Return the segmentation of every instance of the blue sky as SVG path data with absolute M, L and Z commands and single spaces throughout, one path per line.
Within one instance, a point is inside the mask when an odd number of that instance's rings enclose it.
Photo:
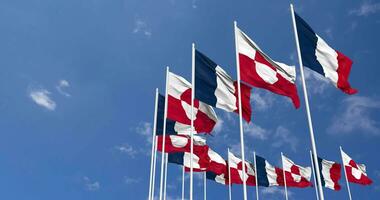
M 148 193 L 151 130 L 153 118 L 155 87 L 164 92 L 165 66 L 170 65 L 172 71 L 190 80 L 191 52 L 191 43 L 195 42 L 199 50 L 206 54 L 236 78 L 233 32 L 233 19 L 265 51 L 274 59 L 290 64 L 297 65 L 288 1 L 274 1 L 164 0 L 160 1 L 148 0 L 75 0 L 55 1 L 33 0 L 0 0 L 0 56 L 0 198 L 21 200 L 68 199 L 76 200 L 121 199 L 145 199 Z M 367 165 L 369 175 L 375 182 L 370 188 L 351 184 L 352 194 L 355 199 L 374 199 L 380 195 L 380 162 L 376 153 L 379 149 L 380 135 L 380 102 L 378 57 L 380 28 L 380 2 L 367 0 L 347 1 L 294 1 L 297 12 L 332 46 L 353 59 L 354 63 L 350 79 L 351 85 L 360 91 L 357 95 L 347 96 L 313 73 L 306 71 L 318 151 L 321 157 L 340 162 L 339 144 L 356 160 Z M 258 89 L 252 90 L 253 124 L 245 125 L 246 155 L 251 160 L 253 150 L 274 164 L 279 165 L 281 151 L 300 165 L 310 165 L 309 156 L 310 143 L 302 93 L 298 79 L 299 94 L 302 100 L 300 110 L 295 110 L 286 98 Z M 212 137 L 207 138 L 209 145 L 225 157 L 229 146 L 238 155 L 239 151 L 239 132 L 237 115 L 217 110 L 219 124 Z M 180 197 L 180 171 L 178 166 L 169 165 L 168 194 L 172 200 Z M 227 199 L 227 187 L 208 181 L 208 197 L 212 199 Z M 311 199 L 315 193 L 313 188 L 303 189 L 290 189 L 291 199 Z M 260 189 L 263 199 L 282 199 L 282 188 Z M 336 192 L 324 189 L 327 199 L 347 199 L 345 183 L 341 178 L 342 191 Z M 195 188 L 196 200 L 202 197 L 202 181 L 196 175 Z M 233 199 L 241 199 L 242 186 L 233 186 Z M 249 187 L 249 199 L 254 199 L 254 187 Z

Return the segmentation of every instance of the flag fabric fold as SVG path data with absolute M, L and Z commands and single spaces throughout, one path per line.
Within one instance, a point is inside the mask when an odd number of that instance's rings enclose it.
M 257 177 L 259 187 L 260 186 L 268 187 L 275 186 L 284 186 L 283 175 L 283 170 L 280 168 L 272 166 L 267 160 L 262 157 L 256 155 L 256 156 Z
M 238 158 L 233 154 L 229 151 L 228 160 L 229 165 L 230 169 L 229 168 L 230 172 L 231 184 L 243 184 L 244 182 L 245 181 L 247 185 L 254 186 L 256 185 L 255 178 L 255 174 L 254 165 L 246 161 L 244 162 L 245 166 L 245 172 L 242 171 L 243 161 L 239 158 Z M 245 173 L 245 179 L 244 181 L 243 178 L 243 173 Z
M 291 66 L 278 62 L 274 61 L 268 56 L 243 32 L 237 28 L 236 34 L 236 38 L 238 45 L 238 52 L 240 67 L 239 65 L 240 71 L 241 80 L 253 86 L 266 89 L 274 93 L 285 96 L 289 97 L 292 101 L 295 107 L 299 109 L 300 103 L 299 96 L 298 96 L 296 84 L 295 85 L 296 74 L 295 67 Z
M 228 177 L 227 173 L 219 174 L 219 175 L 213 172 L 209 171 L 207 171 L 206 174 L 206 178 L 210 180 L 212 180 L 216 182 L 224 185 L 228 185 L 229 184 Z
M 341 166 L 340 164 L 333 161 L 329 161 L 318 157 L 318 166 L 321 173 L 321 177 L 322 185 L 323 186 L 330 189 L 335 190 L 340 190 L 341 188 L 340 184 L 339 186 L 339 181 L 341 177 Z
M 285 156 L 282 156 L 283 168 L 285 174 L 286 182 L 286 186 L 289 187 L 302 187 L 300 188 L 308 187 L 312 185 L 310 181 L 311 177 L 311 167 L 303 167 L 294 163 L 294 162 Z
M 168 153 L 168 162 L 171 163 L 184 166 L 186 170 L 189 170 L 191 166 L 190 167 L 191 155 L 189 152 L 176 152 L 174 153 Z M 193 158 L 193 170 L 196 171 L 202 171 L 206 170 L 207 167 L 209 162 L 207 159 L 203 159 L 205 158 L 205 154 L 199 153 L 201 152 L 194 151 Z
M 364 185 L 368 185 L 372 184 L 372 181 L 368 176 L 366 172 L 366 166 L 363 164 L 359 164 L 357 163 L 342 150 L 341 149 L 341 153 L 344 167 L 345 167 L 346 173 L 347 178 L 349 182 Z
M 352 63 L 351 59 L 346 56 L 340 52 L 330 47 L 320 36 L 316 34 L 310 26 L 295 12 L 295 18 L 296 24 L 303 64 L 307 67 L 320 74 L 325 77 L 338 88 L 344 92 L 348 94 L 353 94 L 357 93 L 357 90 L 351 87 L 348 81 L 349 76 L 351 69 Z
M 169 136 L 165 136 L 165 153 L 184 152 L 190 152 L 191 144 L 191 140 L 188 136 L 184 135 L 167 135 Z M 193 136 L 194 151 L 207 155 L 208 151 L 208 147 L 209 148 L 204 139 L 198 136 Z M 158 146 L 158 151 L 162 152 L 162 150 L 163 136 L 158 136 L 157 142 Z
M 195 98 L 205 103 L 214 107 L 222 109 L 228 112 L 238 112 L 238 102 L 237 83 L 233 80 L 229 74 L 217 64 L 209 58 L 200 52 L 195 49 Z M 250 123 L 251 117 L 250 94 L 251 90 L 248 86 L 241 90 L 242 94 L 242 102 L 243 118 Z

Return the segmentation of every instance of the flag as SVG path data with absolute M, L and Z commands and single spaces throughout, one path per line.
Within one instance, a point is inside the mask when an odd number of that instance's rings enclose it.
M 210 148 L 208 148 L 208 156 L 210 160 L 209 167 L 208 165 L 207 171 L 212 172 L 218 175 L 222 174 L 226 174 L 227 164 L 225 160 L 217 153 Z
M 292 101 L 295 107 L 299 109 L 300 103 L 299 96 L 298 96 L 296 84 L 295 85 L 296 74 L 295 67 L 274 61 L 261 50 L 244 32 L 237 28 L 236 37 L 238 49 L 237 50 L 239 55 L 240 71 L 241 80 L 253 86 L 266 89 L 274 93 L 285 96 L 289 97 Z
M 302 57 L 302 61 L 305 66 L 320 74 L 325 77 L 330 81 L 338 88 L 344 92 L 348 94 L 354 94 L 358 91 L 351 87 L 348 81 L 349 75 L 351 70 L 352 62 L 349 58 L 340 52 L 332 48 L 318 35 L 312 29 L 301 17 L 294 13 L 299 41 Z
M 224 173 L 219 175 L 213 172 L 209 171 L 207 171 L 206 174 L 206 178 L 210 180 L 212 180 L 216 182 L 224 185 L 228 185 L 229 184 L 228 177 L 227 173 Z
M 168 114 L 167 118 L 186 125 L 191 125 L 191 84 L 184 79 L 184 78 L 169 72 L 168 93 Z M 197 133 L 203 132 L 210 133 L 215 125 L 217 121 L 217 117 L 212 107 L 198 100 L 194 100 L 194 127 Z
M 307 187 L 311 186 L 310 177 L 311 179 L 311 167 L 303 167 L 299 165 L 296 165 L 293 161 L 288 158 L 282 155 L 283 169 L 285 173 L 286 183 L 287 187 Z
M 353 160 L 342 150 L 341 149 L 341 153 L 344 167 L 345 167 L 346 173 L 347 178 L 349 182 L 365 185 L 368 185 L 372 184 L 372 180 L 367 176 L 366 171 L 366 166 L 363 164 L 358 164 Z
M 243 184 L 243 173 L 245 173 L 245 181 L 247 185 L 254 186 L 256 185 L 255 178 L 255 174 L 254 165 L 246 161 L 244 162 L 245 164 L 245 168 L 246 172 L 243 172 L 242 167 L 243 163 L 241 159 L 236 157 L 230 152 L 229 151 L 228 159 L 230 173 L 231 183 L 238 184 Z
M 164 114 L 165 106 L 165 98 L 163 95 L 159 94 L 158 101 L 157 109 L 156 128 L 156 135 L 163 135 Z M 166 120 L 166 135 L 175 135 L 179 133 L 180 132 L 185 133 L 189 132 L 191 127 L 188 125 L 177 122 L 168 118 Z
M 256 155 L 256 156 L 257 178 L 259 187 L 260 186 L 268 187 L 273 186 L 282 186 L 284 185 L 283 176 L 283 170 L 280 168 L 272 166 L 267 160 L 261 157 Z
M 168 162 L 171 163 L 181 165 L 185 167 L 186 171 L 189 171 L 190 167 L 191 155 L 189 152 L 177 152 L 175 153 L 168 153 Z M 205 171 L 208 165 L 209 161 L 204 157 L 205 155 L 196 151 L 194 151 L 193 158 L 193 170 L 196 171 Z
M 165 136 L 165 152 L 167 153 L 180 152 L 190 152 L 191 144 L 191 138 L 185 135 L 167 135 L 169 136 Z M 204 139 L 198 136 L 193 136 L 194 152 L 197 151 L 207 155 L 208 151 L 208 147 L 209 148 Z M 162 150 L 163 136 L 158 136 L 158 137 L 157 143 L 158 151 L 162 152 Z
M 212 60 L 200 52 L 195 49 L 195 98 L 207 104 L 224 110 L 228 112 L 234 112 L 239 113 L 238 109 L 239 107 L 237 82 L 233 80 L 229 74 Z M 241 90 L 243 118 L 249 123 L 251 119 L 251 114 L 250 97 L 251 89 L 247 86 L 241 83 Z
M 318 157 L 318 166 L 321 173 L 320 175 L 321 179 L 322 185 L 323 186 L 330 189 L 335 190 L 340 190 L 341 188 L 340 184 L 339 186 L 339 181 L 341 177 L 341 165 L 338 163 L 331 161 L 326 160 Z

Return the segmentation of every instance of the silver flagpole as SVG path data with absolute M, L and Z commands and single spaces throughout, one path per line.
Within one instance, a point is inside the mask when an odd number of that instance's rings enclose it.
M 159 137 L 155 136 L 155 146 L 154 155 L 153 170 L 152 185 L 152 189 L 151 200 L 155 199 L 154 198 L 155 188 L 155 184 L 156 168 L 157 152 L 157 142 L 158 138 Z
M 185 186 L 184 188 L 185 180 L 185 166 L 182 166 L 182 200 L 184 200 L 184 191 L 185 189 L 184 190 Z
M 314 167 L 315 167 L 312 154 L 311 149 L 310 152 L 310 157 L 312 165 L 312 169 L 313 177 L 314 181 L 315 189 L 317 200 L 319 200 L 318 189 L 316 179 L 315 170 L 314 172 Z M 320 167 L 318 166 L 320 165 L 316 166 L 316 167 Z
M 158 88 L 156 88 L 155 93 L 155 100 L 154 117 L 153 127 L 152 138 L 152 142 L 151 159 L 150 173 L 149 186 L 149 195 L 148 199 L 151 199 L 152 195 L 152 191 L 153 187 L 154 187 L 152 182 L 153 178 L 153 166 L 155 150 L 155 144 L 156 126 L 157 115 L 158 97 Z
M 346 169 L 344 163 L 342 151 L 342 147 L 340 145 L 340 150 L 342 161 L 342 165 L 344 170 L 345 176 L 347 187 L 349 198 L 351 200 L 352 200 L 352 199 L 349 183 L 348 181 Z
M 206 170 L 204 173 L 204 200 L 208 199 L 207 198 L 207 189 L 206 182 L 207 184 L 206 179 Z
M 312 146 L 313 158 L 315 163 L 318 163 L 317 156 L 317 151 L 314 136 L 313 128 L 308 98 L 306 85 L 305 81 L 304 74 L 302 59 L 299 42 L 295 18 L 294 9 L 292 4 L 290 4 L 292 19 L 295 38 L 296 44 L 299 63 L 300 67 L 301 77 L 303 89 L 304 96 L 306 109 L 307 116 L 311 142 Z M 316 168 L 316 173 L 318 184 L 319 194 L 320 200 L 324 200 L 323 190 L 321 185 L 321 181 L 320 172 L 319 168 Z
M 256 157 L 256 153 L 254 150 L 254 161 L 255 175 L 256 189 L 256 199 L 259 200 L 259 190 L 258 186 L 259 187 L 258 183 L 258 179 L 257 174 L 258 176 L 257 172 Z
M 190 133 L 191 137 L 191 144 L 190 163 L 190 200 L 193 200 L 193 149 L 193 143 L 194 125 L 194 105 L 195 87 L 195 45 L 196 44 L 192 43 L 192 80 L 191 99 L 191 129 Z
M 159 200 L 162 200 L 163 194 L 163 183 L 164 175 L 165 151 L 165 146 L 166 128 L 167 109 L 168 105 L 168 86 L 169 82 L 168 78 L 169 74 L 169 67 L 167 67 L 166 70 L 166 82 L 165 97 L 164 116 L 163 133 L 162 138 L 163 136 L 162 146 L 161 159 L 161 163 L 160 186 L 160 191 Z
M 230 168 L 230 164 L 229 160 L 230 162 L 229 156 L 230 152 L 228 147 L 228 162 L 227 160 L 228 166 L 228 177 L 229 191 L 229 200 L 232 200 L 232 196 L 231 185 L 231 179 Z
M 287 189 L 286 178 L 284 166 L 283 155 L 282 151 L 281 153 L 281 157 L 282 163 L 283 172 L 284 184 L 285 188 L 284 186 L 285 192 L 285 194 L 286 200 L 288 200 L 288 194 Z
M 238 91 L 239 111 L 239 119 L 240 133 L 241 153 L 242 158 L 243 162 L 242 169 L 243 173 L 243 192 L 244 200 L 247 200 L 247 191 L 246 182 L 245 157 L 244 138 L 243 128 L 242 113 L 242 104 L 241 95 L 240 76 L 240 67 L 238 51 L 237 31 L 237 23 L 238 22 L 234 21 L 235 45 L 236 63 L 237 75 Z
M 164 186 L 164 200 L 166 200 L 167 194 L 166 196 L 167 184 L 167 178 L 168 162 L 168 153 L 165 153 L 165 171 Z

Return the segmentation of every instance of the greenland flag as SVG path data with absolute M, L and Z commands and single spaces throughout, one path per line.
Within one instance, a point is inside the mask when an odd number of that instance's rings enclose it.
M 282 156 L 283 168 L 285 175 L 286 183 L 287 187 L 300 187 L 302 188 L 311 186 L 310 177 L 311 179 L 311 167 L 303 167 L 294 163 L 293 161 L 288 158 L 284 156 Z
M 208 165 L 207 171 L 213 172 L 214 173 L 218 175 L 223 174 L 225 174 L 227 168 L 227 164 L 225 160 L 217 153 L 210 148 L 208 150 L 208 156 L 210 160 L 209 167 Z
M 182 134 L 190 134 L 190 132 L 183 132 L 191 123 L 191 84 L 182 77 L 178 76 L 173 73 L 169 72 L 168 83 L 168 114 L 167 118 L 179 122 L 177 129 L 182 129 Z M 206 133 L 210 133 L 213 129 L 217 121 L 217 117 L 212 107 L 200 101 L 195 99 L 194 102 L 194 127 L 196 132 L 198 133 L 202 132 Z M 182 124 L 182 126 L 179 125 Z
M 259 187 L 260 186 L 268 187 L 275 186 L 284 186 L 283 175 L 283 170 L 280 168 L 272 166 L 267 160 L 261 157 L 256 155 L 256 156 L 257 177 Z
M 295 107 L 299 109 L 300 102 L 295 83 L 296 75 L 295 67 L 274 61 L 261 50 L 244 32 L 237 28 L 236 34 L 236 38 L 238 45 L 237 49 L 239 56 L 240 68 L 240 72 L 241 80 L 253 86 L 266 89 L 274 93 L 285 96 L 289 97 L 292 101 Z
M 341 165 L 338 163 L 331 161 L 326 160 L 318 157 L 318 164 L 321 175 L 322 186 L 334 190 L 340 190 L 341 188 L 340 184 L 339 186 L 339 181 L 341 177 Z
M 228 160 L 230 171 L 231 183 L 237 184 L 241 184 L 245 181 L 247 185 L 254 186 L 256 185 L 255 178 L 255 174 L 254 165 L 246 161 L 244 162 L 245 164 L 245 168 L 246 172 L 243 172 L 242 167 L 243 161 L 230 152 L 229 152 L 228 156 Z M 245 173 L 245 180 L 243 180 L 243 173 Z
M 190 152 L 191 144 L 191 140 L 188 136 L 184 135 L 167 135 L 169 136 L 165 136 L 165 146 L 164 148 L 166 153 L 181 152 Z M 194 152 L 197 151 L 207 154 L 208 152 L 208 148 L 209 148 L 204 139 L 198 136 L 193 136 L 194 142 L 193 141 L 194 147 Z M 162 150 L 163 136 L 158 136 L 157 142 L 158 146 L 158 151 L 162 152 Z
M 302 57 L 302 61 L 305 66 L 311 69 L 325 77 L 331 82 L 338 88 L 344 92 L 351 95 L 357 93 L 357 90 L 351 87 L 348 81 L 349 76 L 351 68 L 352 62 L 349 58 L 340 52 L 335 50 L 328 45 L 320 36 L 316 34 L 310 26 L 300 17 L 295 13 L 295 15 L 297 30 Z
M 358 164 L 353 160 L 342 150 L 341 149 L 341 153 L 344 166 L 346 171 L 346 175 L 349 182 L 365 185 L 369 185 L 372 184 L 372 180 L 367 176 L 366 171 L 366 166 L 363 164 Z
M 174 153 L 169 153 L 168 156 L 168 162 L 184 166 L 186 170 L 189 170 L 191 166 L 190 167 L 191 158 L 191 154 L 188 152 L 178 152 Z M 194 151 L 193 158 L 193 170 L 196 171 L 205 171 L 208 165 L 209 161 L 206 159 L 205 154 L 203 154 L 200 152 Z
M 195 98 L 214 107 L 222 109 L 228 112 L 234 112 L 239 113 L 238 108 L 238 86 L 236 81 L 235 81 L 218 65 L 209 58 L 200 52 L 195 49 Z M 251 88 L 241 83 L 241 90 L 243 118 L 249 123 L 251 119 L 251 113 L 250 98 Z

